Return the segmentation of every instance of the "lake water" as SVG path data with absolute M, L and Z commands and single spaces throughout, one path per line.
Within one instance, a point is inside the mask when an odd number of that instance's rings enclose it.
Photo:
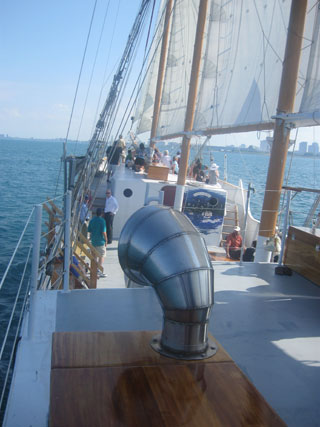
M 0 233 L 2 244 L 0 248 L 0 277 L 4 270 L 19 238 L 25 223 L 34 205 L 45 201 L 46 197 L 52 197 L 56 194 L 61 195 L 63 191 L 63 172 L 61 168 L 62 142 L 50 141 L 0 139 L 0 187 L 1 191 L 0 206 Z M 269 155 L 232 152 L 228 153 L 211 151 L 207 148 L 203 153 L 204 162 L 209 163 L 209 157 L 213 155 L 216 163 L 220 166 L 220 178 L 224 177 L 226 173 L 229 182 L 237 184 L 241 178 L 245 189 L 251 182 L 255 189 L 251 204 L 251 210 L 254 216 L 259 220 L 263 198 L 265 181 L 268 167 Z M 292 160 L 290 174 L 287 185 L 314 188 L 320 188 L 320 158 L 309 158 L 294 156 Z M 308 193 L 297 194 L 293 201 L 291 206 L 293 225 L 302 225 L 316 194 Z M 68 153 L 79 155 L 84 154 L 87 144 L 81 143 L 68 143 Z M 286 170 L 289 169 L 291 158 L 289 153 Z M 225 170 L 225 155 L 227 160 L 227 170 Z

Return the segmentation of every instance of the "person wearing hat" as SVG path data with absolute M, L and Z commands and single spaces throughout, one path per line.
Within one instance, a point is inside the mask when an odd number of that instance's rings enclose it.
M 208 183 L 212 185 L 216 185 L 217 183 L 217 178 L 219 177 L 219 173 L 218 169 L 219 167 L 216 163 L 212 162 L 209 171 L 209 181 Z
M 240 234 L 240 228 L 239 226 L 235 226 L 233 232 L 228 235 L 226 239 L 226 254 L 227 258 L 230 258 L 236 260 L 240 260 L 242 243 L 242 238 Z

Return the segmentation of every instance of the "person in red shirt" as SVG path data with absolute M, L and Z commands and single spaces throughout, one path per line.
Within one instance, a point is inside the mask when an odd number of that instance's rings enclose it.
M 236 260 L 240 260 L 242 243 L 242 238 L 240 234 L 240 227 L 236 226 L 233 231 L 233 232 L 228 235 L 226 239 L 226 254 L 227 258 L 230 258 Z

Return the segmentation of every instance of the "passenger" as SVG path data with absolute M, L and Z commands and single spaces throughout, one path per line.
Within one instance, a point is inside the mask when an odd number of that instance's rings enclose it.
M 164 150 L 163 155 L 161 161 L 162 165 L 169 168 L 171 171 L 172 163 L 171 156 L 169 154 L 168 150 Z
M 176 157 L 177 162 L 179 167 L 180 167 L 180 164 L 181 152 L 182 151 L 178 150 L 175 157 Z
M 195 179 L 197 179 L 197 175 L 198 177 L 201 169 L 202 169 L 202 165 L 200 159 L 197 159 L 194 164 L 192 170 L 192 177 Z
M 204 182 L 208 184 L 209 182 L 209 170 L 208 166 L 205 165 L 204 168 L 203 172 L 204 174 Z
M 159 164 L 161 162 L 161 158 L 162 158 L 161 154 L 158 148 L 156 147 L 155 147 L 153 155 L 152 163 L 155 164 Z
M 179 172 L 179 167 L 178 162 L 176 157 L 174 155 L 172 162 L 172 167 L 171 169 L 173 174 L 178 174 Z
M 218 170 L 219 166 L 215 163 L 214 164 L 214 160 L 212 157 L 212 161 L 209 172 L 209 179 L 208 183 L 211 185 L 216 185 L 218 181 L 217 180 L 219 176 L 219 172 Z
M 90 196 L 86 195 L 83 203 L 81 207 L 80 214 L 80 219 L 79 217 L 80 222 L 79 224 L 80 230 L 83 236 L 87 239 L 87 222 L 89 219 L 89 209 L 88 205 L 89 201 L 89 197 Z
M 276 227 L 275 231 L 275 235 L 266 240 L 265 249 L 272 252 L 272 258 L 273 262 L 278 262 L 281 249 L 281 238 L 279 234 L 278 227 Z
M 80 273 L 76 270 L 78 269 L 83 275 L 87 274 L 79 263 L 78 259 L 73 254 L 72 258 L 72 262 L 70 264 L 69 273 L 69 289 L 81 289 L 87 286 L 83 282 Z M 63 256 L 58 256 L 53 259 L 51 264 L 53 267 L 53 271 L 49 274 L 54 282 L 55 283 L 52 284 L 58 285 L 55 282 L 59 282 L 62 278 L 64 270 L 64 265 L 63 267 L 64 261 Z M 74 267 L 76 265 L 77 269 Z
M 226 254 L 227 258 L 230 258 L 236 260 L 240 260 L 242 243 L 242 238 L 240 234 L 240 228 L 239 226 L 235 226 L 233 232 L 228 235 L 226 239 Z M 245 249 L 244 247 L 244 251 L 245 253 Z
M 252 243 L 251 247 L 247 248 L 244 254 L 243 255 L 242 260 L 246 262 L 253 262 L 254 260 L 255 253 L 256 249 L 256 245 L 257 241 L 255 239 Z
M 91 220 L 88 227 L 88 231 L 90 234 L 92 244 L 99 254 L 98 258 L 98 262 L 102 268 L 103 266 L 103 262 L 106 255 L 107 238 L 106 227 L 106 223 L 102 216 L 103 214 L 103 208 L 98 208 L 96 212 L 96 216 L 93 218 Z M 106 277 L 106 274 L 102 273 L 101 272 L 100 277 Z M 103 272 L 103 267 L 102 270 Z
M 84 276 L 85 272 L 79 263 L 78 259 L 73 254 L 72 259 L 72 264 L 70 264 L 70 289 L 81 289 L 85 287 L 82 283 L 82 279 L 80 274 L 77 270 L 81 271 Z M 75 269 L 74 265 L 75 266 L 77 267 Z
M 117 142 L 117 145 L 121 147 L 123 151 L 124 150 L 126 149 L 126 144 L 124 139 L 123 138 L 122 133 L 121 135 L 120 133 L 119 138 Z
M 146 150 L 144 144 L 142 143 L 140 143 L 139 147 L 136 152 L 135 165 L 135 171 L 139 172 L 142 169 L 144 169 L 145 165 Z
M 111 245 L 113 238 L 113 223 L 114 217 L 116 214 L 119 208 L 118 202 L 117 202 L 116 198 L 112 196 L 111 191 L 110 189 L 107 189 L 106 194 L 106 198 L 104 212 L 104 216 L 106 225 L 107 239 L 107 243 Z
M 196 177 L 196 181 L 203 182 L 204 182 L 204 171 L 200 169 L 198 169 Z
M 108 167 L 107 182 L 110 182 L 110 177 L 111 177 L 115 174 L 116 169 L 120 162 L 120 158 L 123 150 L 119 142 L 120 141 L 115 141 L 112 146 L 113 147 L 109 146 L 107 150 L 108 163 Z
M 125 167 L 130 168 L 134 165 L 134 160 L 132 152 L 129 148 L 128 153 L 125 160 Z

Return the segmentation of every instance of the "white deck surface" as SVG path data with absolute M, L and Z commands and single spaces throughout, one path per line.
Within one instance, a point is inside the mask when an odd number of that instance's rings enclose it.
M 210 331 L 221 343 L 238 365 L 272 406 L 289 426 L 320 426 L 319 386 L 320 382 L 320 288 L 296 274 L 292 276 L 275 276 L 273 264 L 256 264 L 248 263 L 242 266 L 235 263 L 215 263 L 215 300 L 210 323 Z M 127 289 L 108 289 L 116 285 L 116 273 L 111 266 L 107 266 L 111 274 L 101 283 L 107 289 L 89 290 L 78 290 L 66 293 L 59 291 L 37 292 L 36 330 L 32 341 L 25 336 L 20 343 L 14 380 L 5 425 L 14 427 L 37 426 L 42 427 L 47 425 L 49 406 L 51 336 L 53 331 L 94 330 L 150 330 L 161 329 L 162 312 L 153 288 Z M 116 251 L 110 249 L 109 262 Z
M 119 263 L 118 258 L 118 241 L 113 239 L 113 242 L 107 246 L 107 254 L 104 260 L 104 264 L 103 265 L 104 269 L 104 273 L 107 274 L 107 277 L 98 279 L 97 288 L 99 289 L 108 288 L 106 289 L 115 288 L 125 288 L 124 274 Z

